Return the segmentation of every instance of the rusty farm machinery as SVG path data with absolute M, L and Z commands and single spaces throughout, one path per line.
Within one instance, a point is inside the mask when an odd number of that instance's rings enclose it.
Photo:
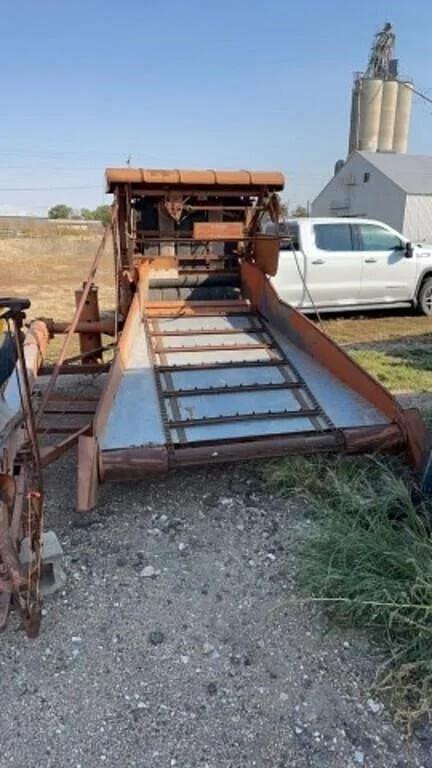
M 113 195 L 112 226 L 107 228 L 83 286 L 76 294 L 76 312 L 69 323 L 35 320 L 23 331 L 23 305 L 1 300 L 17 344 L 17 363 L 3 387 L 3 399 L 13 414 L 0 430 L 1 501 L 0 506 L 0 615 L 4 623 L 12 596 L 23 616 L 29 635 L 36 632 L 40 607 L 38 585 L 41 568 L 42 506 L 42 469 L 75 445 L 78 449 L 77 511 L 84 514 L 96 505 L 98 483 L 165 472 L 176 467 L 314 452 L 404 452 L 427 486 L 429 482 L 429 435 L 416 409 L 403 409 L 393 396 L 350 358 L 317 325 L 278 298 L 270 279 L 278 269 L 279 237 L 263 234 L 263 221 L 279 221 L 279 193 L 285 182 L 280 173 L 131 169 L 107 169 L 107 191 Z M 111 228 L 116 280 L 116 304 L 110 317 L 101 319 L 94 279 Z M 99 396 L 87 399 L 58 385 L 65 376 L 99 376 Z M 62 349 L 55 365 L 43 362 L 49 336 L 63 335 Z M 42 395 L 37 408 L 32 406 L 31 387 L 39 375 Z M 74 334 L 79 338 L 80 353 L 67 356 Z M 30 552 L 25 568 L 20 559 L 23 543 Z M 69 417 L 69 423 L 55 423 L 59 415 Z M 104 344 L 107 334 L 113 342 Z
M 34 321 L 23 335 L 24 310 L 30 306 L 29 300 L 16 298 L 2 298 L 0 302 L 0 470 L 0 630 L 5 626 L 12 598 L 21 615 L 24 627 L 29 637 L 38 635 L 41 612 L 40 580 L 41 576 L 43 527 L 43 501 L 42 472 L 35 417 L 31 392 L 48 339 L 45 323 Z M 25 552 L 26 568 L 21 562 Z

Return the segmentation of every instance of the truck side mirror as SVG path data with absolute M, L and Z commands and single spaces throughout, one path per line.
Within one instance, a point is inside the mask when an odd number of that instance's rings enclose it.
M 405 257 L 408 258 L 412 258 L 413 256 L 413 247 L 411 242 L 407 242 L 405 248 Z

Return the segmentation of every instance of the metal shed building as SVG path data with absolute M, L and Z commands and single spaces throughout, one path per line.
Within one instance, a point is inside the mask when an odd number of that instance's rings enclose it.
M 383 221 L 403 234 L 413 242 L 432 241 L 432 156 L 356 151 L 351 154 L 346 162 L 312 202 L 312 216 L 353 216 L 373 218 Z

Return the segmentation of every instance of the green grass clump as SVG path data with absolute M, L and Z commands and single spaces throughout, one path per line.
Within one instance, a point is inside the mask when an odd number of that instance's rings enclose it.
M 385 386 L 394 391 L 432 392 L 432 351 L 427 345 L 415 347 L 396 348 L 387 352 L 370 349 L 354 349 L 349 353 L 355 360 Z
M 328 468 L 328 460 L 326 455 L 318 454 L 312 457 L 295 456 L 271 460 L 259 465 L 259 471 L 262 478 L 267 485 L 282 495 L 290 495 L 294 492 L 299 495 L 307 495 L 313 498 L 314 492 L 319 493 L 320 486 Z
M 405 482 L 398 464 L 387 464 L 370 457 L 360 460 L 315 458 L 311 460 L 299 457 L 292 461 L 285 459 L 277 472 L 274 461 L 264 470 L 266 481 L 275 489 L 286 494 L 288 488 L 294 488 L 294 476 L 301 483 L 300 492 L 309 509 L 315 513 L 316 525 L 302 544 L 300 562 L 300 581 L 308 599 L 322 602 L 331 619 L 337 623 L 368 630 L 384 651 L 386 659 L 377 676 L 377 688 L 388 694 L 397 719 L 409 730 L 417 720 L 432 717 L 432 566 L 431 503 Z

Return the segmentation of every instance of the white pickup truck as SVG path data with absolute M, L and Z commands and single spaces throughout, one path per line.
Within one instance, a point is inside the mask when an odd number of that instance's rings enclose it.
M 280 297 L 288 303 L 305 311 L 329 311 L 414 306 L 427 315 L 432 315 L 432 245 L 412 244 L 403 236 L 382 222 L 367 219 L 349 218 L 293 218 L 277 225 L 269 223 L 264 228 L 265 234 L 277 234 L 282 235 L 277 274 L 272 281 Z

